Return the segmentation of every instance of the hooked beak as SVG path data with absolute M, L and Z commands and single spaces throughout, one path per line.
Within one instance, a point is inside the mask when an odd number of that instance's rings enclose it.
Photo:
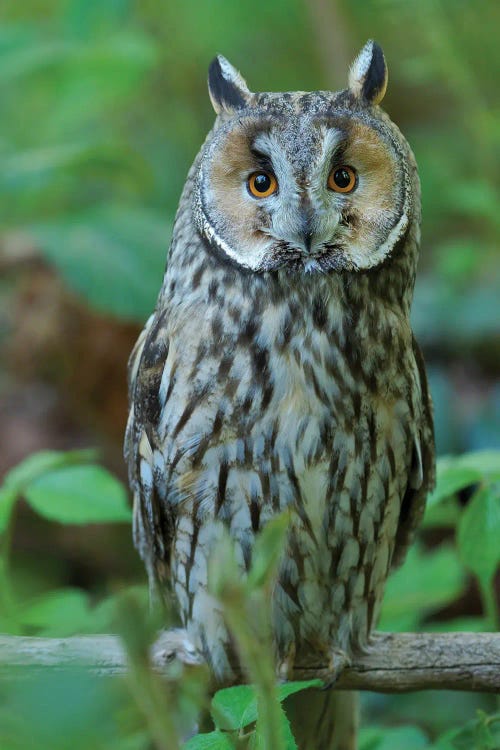
M 311 247 L 313 246 L 314 232 L 314 213 L 309 200 L 303 200 L 300 215 L 300 236 L 302 240 L 302 245 L 307 254 L 311 254 Z

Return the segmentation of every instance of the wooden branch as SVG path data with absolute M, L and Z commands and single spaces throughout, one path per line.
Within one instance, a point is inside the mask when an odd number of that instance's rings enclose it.
M 351 666 L 344 671 L 335 686 L 339 689 L 376 691 L 395 693 L 430 689 L 441 689 L 500 693 L 500 633 L 375 633 L 366 652 L 353 657 Z M 124 674 L 127 669 L 127 657 L 119 637 L 110 635 L 78 636 L 60 639 L 12 636 L 0 636 L 0 675 L 23 673 L 28 666 L 31 670 L 57 670 L 78 666 L 104 676 Z M 150 650 L 153 667 L 168 676 L 174 664 L 177 672 L 179 664 L 191 667 L 201 666 L 203 662 L 181 629 L 163 633 Z M 294 679 L 328 678 L 327 665 L 314 668 L 296 665 Z

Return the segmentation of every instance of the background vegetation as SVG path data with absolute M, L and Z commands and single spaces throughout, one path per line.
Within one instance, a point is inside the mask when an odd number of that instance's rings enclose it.
M 202 687 L 188 678 L 168 699 L 181 724 L 154 718 L 163 689 L 148 672 L 126 622 L 138 620 L 145 603 L 144 574 L 131 545 L 121 441 L 126 417 L 125 361 L 142 324 L 152 309 L 160 283 L 174 214 L 186 172 L 213 119 L 205 85 L 207 63 L 219 51 L 241 69 L 251 88 L 276 90 L 344 87 L 348 64 L 369 36 L 382 43 L 389 64 L 390 82 L 384 106 L 409 139 L 420 167 L 424 211 L 422 254 L 413 315 L 414 326 L 426 357 L 434 400 L 439 454 L 468 454 L 440 462 L 440 486 L 432 498 L 418 545 L 389 583 L 381 628 L 491 629 L 498 627 L 499 456 L 500 432 L 499 341 L 499 103 L 497 93 L 499 6 L 494 0 L 371 0 L 284 0 L 250 4 L 227 0 L 188 0 L 184 3 L 120 0 L 25 0 L 0 6 L 0 388 L 0 473 L 5 475 L 0 493 L 1 573 L 0 631 L 14 633 L 66 635 L 78 632 L 122 632 L 137 660 L 132 679 L 107 683 L 79 674 L 20 683 L 12 677 L 0 680 L 0 746 L 6 750 L 95 747 L 120 750 L 173 747 L 157 738 L 184 732 L 200 704 Z M 407 748 L 496 748 L 493 700 L 484 696 L 427 694 L 403 696 L 365 695 L 363 750 Z M 220 727 L 220 737 L 195 742 L 227 742 L 253 715 L 248 694 Z M 100 457 L 78 449 L 96 448 Z

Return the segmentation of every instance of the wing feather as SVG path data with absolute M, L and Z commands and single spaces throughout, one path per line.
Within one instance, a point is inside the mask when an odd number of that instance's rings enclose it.
M 413 350 L 417 373 L 417 383 L 420 388 L 421 418 L 415 429 L 411 464 L 406 492 L 402 500 L 393 561 L 393 566 L 397 566 L 402 563 L 424 514 L 427 495 L 435 486 L 435 451 L 432 401 L 429 391 L 423 356 L 415 338 L 413 338 Z
M 153 599 L 159 599 L 159 592 L 165 598 L 169 576 L 171 543 L 175 521 L 174 507 L 167 502 L 166 471 L 163 449 L 158 438 L 158 424 L 161 410 L 160 397 L 160 384 L 168 349 L 168 343 L 164 316 L 152 315 L 139 337 L 129 359 L 128 368 L 129 402 L 129 414 L 125 437 L 124 452 L 128 467 L 130 484 L 133 492 L 133 527 L 134 543 L 147 568 Z

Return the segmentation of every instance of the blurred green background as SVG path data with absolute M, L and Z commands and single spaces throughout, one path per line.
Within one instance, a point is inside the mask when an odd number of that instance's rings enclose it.
M 494 0 L 279 0 L 247 4 L 233 0 L 186 0 L 182 2 L 140 0 L 24 0 L 0 4 L 0 475 L 35 450 L 97 446 L 105 464 L 124 480 L 121 446 L 126 417 L 125 362 L 142 325 L 153 308 L 162 277 L 177 202 L 188 169 L 214 118 L 206 90 L 206 68 L 217 51 L 228 57 L 254 90 L 335 89 L 345 87 L 349 64 L 367 39 L 373 37 L 383 46 L 389 68 L 389 88 L 383 105 L 408 139 L 419 163 L 423 198 L 422 251 L 413 312 L 414 329 L 425 353 L 435 406 L 438 453 L 456 453 L 500 446 L 500 315 L 499 104 L 498 92 L 500 4 Z M 50 587 L 81 587 L 95 599 L 145 578 L 131 543 L 129 525 L 64 526 L 44 520 L 24 504 L 17 505 L 12 533 L 15 586 L 22 600 Z M 474 615 L 480 611 L 478 594 L 459 586 L 461 604 L 450 604 L 452 615 Z M 438 725 L 451 709 L 443 704 Z M 478 699 L 454 697 L 470 706 Z M 417 703 L 402 699 L 410 712 Z M 75 611 L 84 606 L 76 594 Z

